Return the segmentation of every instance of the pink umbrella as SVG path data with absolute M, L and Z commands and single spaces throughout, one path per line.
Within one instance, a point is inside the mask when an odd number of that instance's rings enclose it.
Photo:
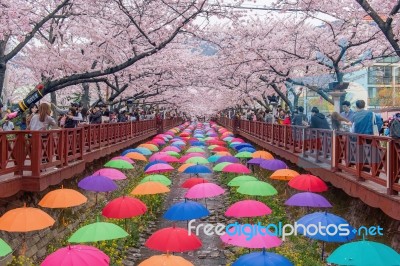
M 152 142 L 158 143 L 156 144 L 163 145 L 167 143 L 163 140 L 159 138 L 154 138 L 153 137 Z
M 219 186 L 213 183 L 203 183 L 195 185 L 189 189 L 185 195 L 185 198 L 193 199 L 197 199 L 213 197 L 223 194 L 225 190 Z
M 131 159 L 125 156 L 116 156 L 118 157 L 114 157 L 110 160 L 123 160 L 129 163 L 134 164 L 135 162 Z
M 163 147 L 162 152 L 172 151 L 175 152 L 179 152 L 178 153 L 182 151 L 177 147 L 175 146 L 168 146 L 164 148 Z
M 113 180 L 122 180 L 127 178 L 124 173 L 118 170 L 111 168 L 103 168 L 93 173 L 93 176 L 97 176 L 98 175 L 107 177 Z
M 245 217 L 254 217 L 267 215 L 272 213 L 271 209 L 265 204 L 259 201 L 253 200 L 243 200 L 233 204 L 229 207 L 225 213 L 225 216 L 232 217 L 240 218 Z
M 245 166 L 241 164 L 237 163 L 233 163 L 226 166 L 221 170 L 224 172 L 237 173 L 241 173 L 246 174 L 251 173 L 250 169 L 249 169 Z
M 256 227 L 259 225 L 250 225 L 255 228 L 252 228 L 248 225 L 234 224 L 236 225 L 228 230 L 230 233 L 226 233 L 220 237 L 223 242 L 227 244 L 240 247 L 251 248 L 271 248 L 280 246 L 282 244 L 282 240 L 276 236 L 272 232 L 268 233 L 266 232 L 266 228 L 261 229 Z
M 240 138 L 234 138 L 230 141 L 233 142 L 239 142 L 244 143 L 244 140 Z
M 59 249 L 48 256 L 46 258 L 42 263 L 41 266 L 51 266 L 58 265 L 67 266 L 90 265 L 103 266 L 109 265 L 110 261 L 109 257 L 104 253 L 100 250 L 94 247 L 85 245 L 70 245 L 70 246 Z
M 174 171 L 175 169 L 171 166 L 168 164 L 156 164 L 151 166 L 144 172 L 148 174 L 153 173 L 158 173 Z
M 180 163 L 185 163 L 187 159 L 194 157 L 201 157 L 205 158 L 205 155 L 202 153 L 191 153 L 187 154 L 181 157 L 178 161 Z
M 176 157 L 172 156 L 165 152 L 158 152 L 154 154 L 149 158 L 149 160 L 150 162 L 158 160 L 164 161 L 169 163 L 173 162 L 177 162 L 179 161 Z

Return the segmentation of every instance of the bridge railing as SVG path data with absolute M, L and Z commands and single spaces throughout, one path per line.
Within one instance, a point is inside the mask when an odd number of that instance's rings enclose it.
M 257 121 L 239 120 L 232 120 L 225 117 L 219 119 L 219 123 L 225 126 L 232 131 L 245 134 L 274 146 L 313 160 L 317 163 L 324 163 L 330 166 L 333 171 L 340 171 L 354 175 L 361 182 L 365 180 L 369 180 L 386 188 L 388 194 L 398 194 L 400 191 L 400 141 L 386 137 L 355 134 L 346 132 L 318 129 L 299 126 L 272 124 Z

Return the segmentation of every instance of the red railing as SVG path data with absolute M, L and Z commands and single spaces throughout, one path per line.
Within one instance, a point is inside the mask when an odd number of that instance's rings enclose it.
M 219 119 L 219 123 L 237 133 L 243 133 L 256 139 L 307 158 L 311 158 L 318 163 L 322 163 L 329 167 L 333 171 L 340 171 L 354 175 L 360 181 L 368 180 L 385 187 L 389 195 L 400 193 L 400 141 L 386 137 L 354 134 L 329 130 L 315 129 L 305 127 L 274 124 L 269 124 L 262 122 L 242 120 L 232 120 L 224 117 Z

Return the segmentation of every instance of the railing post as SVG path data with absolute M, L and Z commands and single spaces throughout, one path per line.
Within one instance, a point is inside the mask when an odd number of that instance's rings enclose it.
M 16 152 L 15 157 L 17 168 L 15 174 L 20 175 L 24 174 L 23 173 L 23 170 L 25 159 L 26 154 L 25 133 L 18 132 L 16 135 L 15 144 L 15 151 L 21 151 L 17 153 Z M 4 151 L 6 155 L 4 158 L 7 158 L 8 148 L 5 148 Z M 7 144 L 7 141 L 5 141 L 5 144 Z M 8 146 L 6 145 L 5 145 L 6 147 Z
M 356 165 L 355 163 L 356 169 L 356 176 L 358 181 L 364 181 L 364 180 L 361 176 L 362 167 L 363 153 L 363 145 L 365 145 L 361 143 L 361 139 L 360 135 L 357 135 L 356 138 Z
M 287 145 L 287 130 L 288 126 L 286 125 L 284 125 L 284 137 L 283 146 L 286 151 Z
M 301 149 L 303 150 L 301 150 L 303 158 L 304 157 L 308 157 L 306 153 L 306 128 L 304 128 L 306 127 L 302 128 L 302 145 Z
M 39 177 L 40 175 L 40 167 L 42 155 L 42 149 L 41 136 L 39 132 L 36 132 L 32 131 L 32 135 L 31 142 L 32 140 L 31 147 L 31 153 L 35 153 L 36 155 L 31 154 L 31 168 L 32 176 L 35 177 Z
M 337 137 L 336 130 L 333 130 L 332 133 L 332 139 L 331 143 L 332 147 L 331 148 L 331 170 L 336 172 L 338 169 L 337 165 L 338 163 L 338 157 L 337 159 L 338 154 L 339 150 L 338 152 Z
M 84 145 L 84 131 L 85 133 L 84 127 L 81 127 L 77 129 L 80 131 L 80 156 L 78 158 L 79 160 L 83 160 L 85 146 Z
M 386 166 L 387 178 L 386 182 L 387 194 L 390 195 L 394 195 L 396 194 L 394 190 L 393 189 L 393 182 L 395 173 L 394 168 L 395 170 L 395 166 L 394 157 L 395 159 L 393 145 L 393 141 L 392 139 L 388 141 L 387 146 Z

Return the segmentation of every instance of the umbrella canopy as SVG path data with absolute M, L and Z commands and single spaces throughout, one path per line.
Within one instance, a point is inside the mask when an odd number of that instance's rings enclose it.
M 245 217 L 254 217 L 268 215 L 272 213 L 272 211 L 268 206 L 263 203 L 259 201 L 253 200 L 243 200 L 232 204 L 226 211 L 224 216 L 240 218 Z
M 183 228 L 179 228 L 174 226 L 175 227 L 170 227 L 161 229 L 152 234 L 145 243 L 145 246 L 152 250 L 156 250 L 164 252 L 185 252 L 195 250 L 201 248 L 202 244 L 199 238 L 195 234 L 190 234 L 187 230 Z
M 224 193 L 225 191 L 224 189 L 217 185 L 213 183 L 202 183 L 194 186 L 187 191 L 185 195 L 186 198 L 195 199 L 206 198 L 218 196 Z
M 70 246 L 59 249 L 48 256 L 46 258 L 41 264 L 41 266 L 52 266 L 56 265 L 69 266 L 88 265 L 105 266 L 109 266 L 110 260 L 108 256 L 100 250 L 94 247 L 85 245 L 70 245 Z
M 0 237 L 0 256 L 2 256 L 2 257 L 7 255 L 8 254 L 12 252 L 12 250 L 10 246 L 2 239 Z
M 127 157 L 123 156 L 116 156 L 118 157 L 114 157 L 110 160 L 123 160 L 129 163 L 134 164 L 135 162 L 131 159 Z
M 178 152 L 172 151 L 167 151 L 166 153 L 171 156 L 178 158 L 180 157 L 180 154 Z
M 238 153 L 234 156 L 237 158 L 252 158 L 252 153 L 247 151 L 243 151 Z
M 320 178 L 313 175 L 310 175 L 306 174 L 304 175 L 299 175 L 290 180 L 288 184 L 289 186 L 298 190 L 312 192 L 323 192 L 328 190 L 328 188 L 324 181 L 320 179 Z
M 220 158 L 222 157 L 218 155 L 213 155 L 209 157 L 208 156 L 208 160 L 210 163 L 214 163 Z
M 192 157 L 188 159 L 187 159 L 185 163 L 201 164 L 208 164 L 209 162 L 206 158 L 202 157 Z
M 145 171 L 150 167 L 153 165 L 160 164 L 168 164 L 167 162 L 160 160 L 154 160 L 156 161 L 152 161 L 145 165 L 147 166 L 144 167 L 144 171 Z
M 258 181 L 258 179 L 256 177 L 247 175 L 243 175 L 235 177 L 228 183 L 228 186 L 239 186 L 249 181 Z
M 299 175 L 299 173 L 293 170 L 287 169 L 278 169 L 280 170 L 276 170 L 270 177 L 271 179 L 280 180 L 288 181 L 292 179 L 294 177 Z
M 39 206 L 49 208 L 65 208 L 77 206 L 81 205 L 87 202 L 87 198 L 82 194 L 75 190 L 71 189 L 67 189 L 61 188 L 62 189 L 58 189 L 51 191 L 45 195 L 42 199 L 38 204 Z
M 194 153 L 192 152 L 201 153 L 205 153 L 204 149 L 197 147 L 193 147 L 189 148 L 186 152 L 187 153 Z
M 219 163 L 213 167 L 213 170 L 216 171 L 221 172 L 223 168 L 230 164 L 233 164 L 229 162 L 221 162 L 223 163 Z
M 170 189 L 166 186 L 161 183 L 157 182 L 149 181 L 148 182 L 142 183 L 138 185 L 132 190 L 131 194 L 134 195 L 149 195 L 166 193 L 170 192 Z
M 251 160 L 247 161 L 247 164 L 250 164 L 259 165 L 265 161 L 266 161 L 266 159 L 260 158 L 252 158 L 254 159 L 249 159 Z
M 275 159 L 270 159 L 265 161 L 260 164 L 260 167 L 271 171 L 275 171 L 281 169 L 286 169 L 288 168 L 286 164 L 283 161 Z
M 156 265 L 169 266 L 194 266 L 192 263 L 187 260 L 181 257 L 168 254 L 162 254 L 164 255 L 159 255 L 153 256 L 145 260 L 138 265 L 139 266 L 152 266 Z
M 274 159 L 273 155 L 270 153 L 266 151 L 255 151 L 253 154 L 253 158 L 260 158 L 270 160 L 270 159 Z
M 178 147 L 174 146 L 168 146 L 162 149 L 163 152 L 172 151 L 177 152 L 181 152 L 181 151 Z
M 145 155 L 151 155 L 152 153 L 153 152 L 148 149 L 143 147 L 138 147 L 134 149 L 128 149 L 124 151 L 121 155 L 125 156 L 127 154 L 131 152 L 135 152 Z
M 91 176 L 85 177 L 85 178 L 80 181 L 79 180 L 78 187 L 79 187 L 86 190 L 97 192 L 108 192 L 116 190 L 118 187 L 114 181 L 107 177 L 99 175 L 93 175 Z
M 233 156 L 222 156 L 215 162 L 218 163 L 226 162 L 235 163 L 239 163 L 240 161 L 239 159 Z
M 157 151 L 159 150 L 157 146 L 153 144 L 148 144 L 144 143 L 146 144 L 142 144 L 137 147 L 141 147 L 149 149 L 149 150 L 155 152 L 153 151 Z
M 231 153 L 226 151 L 222 151 L 220 152 L 216 152 L 215 155 L 226 156 L 232 156 L 233 157 Z
M 326 212 L 316 212 L 304 216 L 296 222 L 299 225 L 303 225 L 307 228 L 310 227 L 309 233 L 301 226 L 298 227 L 298 233 L 305 235 L 310 238 L 327 242 L 347 242 L 355 238 L 355 232 L 353 232 L 354 228 L 351 227 L 347 221 L 340 217 L 330 213 Z M 322 226 L 325 228 L 337 226 L 341 225 L 347 225 L 348 233 L 341 232 L 341 230 L 337 230 L 336 229 L 336 233 L 331 233 L 335 231 L 334 229 L 330 230 L 328 235 L 327 230 L 315 230 L 315 227 Z
M 160 163 L 150 166 L 146 171 L 145 169 L 145 173 L 149 174 L 153 173 L 157 173 L 170 172 L 175 170 L 171 165 L 167 164 Z
M 211 170 L 207 167 L 203 165 L 199 165 L 195 164 L 197 165 L 189 166 L 189 167 L 185 169 L 183 173 L 190 174 L 205 174 L 212 173 L 212 170 Z
M 53 218 L 46 213 L 39 209 L 30 207 L 26 207 L 26 205 L 23 206 L 25 207 L 13 209 L 5 213 L 0 219 L 0 230 L 11 232 L 28 232 L 37 230 L 41 230 L 51 226 L 56 222 Z
M 322 196 L 321 195 L 309 192 L 305 192 L 301 193 L 298 193 L 289 198 L 285 203 L 285 205 L 290 206 L 308 207 L 327 208 L 332 207 L 332 206 L 327 199 Z
M 247 152 L 252 153 L 256 151 L 256 149 L 252 147 L 243 147 L 237 150 L 240 152 Z M 248 157 L 251 158 L 253 157 Z
M 170 179 L 163 175 L 149 175 L 142 179 L 140 183 L 143 183 L 151 181 L 156 182 L 158 182 L 166 186 L 168 186 L 172 183 Z
M 147 206 L 143 202 L 138 199 L 127 196 L 122 196 L 111 201 L 103 208 L 102 213 L 103 217 L 118 219 L 125 219 L 130 218 L 144 214 L 147 210 Z
M 152 155 L 149 160 L 152 161 L 159 160 L 164 161 L 168 163 L 174 162 L 178 162 L 178 159 L 176 157 L 172 156 L 165 152 L 166 153 L 157 153 Z
M 126 231 L 117 225 L 112 223 L 104 222 L 98 222 L 100 221 L 84 226 L 78 229 L 68 240 L 69 243 L 80 243 L 93 242 L 123 238 L 129 235 Z
M 111 168 L 103 168 L 93 173 L 93 176 L 97 176 L 98 175 L 108 177 L 109 179 L 116 180 L 122 180 L 127 178 L 125 174 L 118 170 Z
M 368 265 L 377 266 L 400 265 L 400 255 L 394 250 L 390 247 L 386 245 L 376 242 L 363 240 L 345 244 L 336 249 L 327 259 L 327 262 L 339 265 L 364 266 Z
M 250 266 L 248 265 L 255 266 L 294 266 L 294 264 L 288 260 L 288 259 L 281 255 L 273 253 L 263 251 L 261 252 L 256 252 L 243 255 L 236 260 L 232 265 L 233 266 Z
M 197 202 L 191 201 L 189 201 L 185 199 L 185 201 L 177 203 L 173 205 L 167 210 L 163 216 L 163 218 L 170 220 L 179 221 L 183 221 L 187 220 L 198 219 L 209 215 L 210 214 L 208 209 L 203 205 Z
M 251 225 L 251 227 L 247 224 L 245 228 L 244 225 L 239 224 L 235 225 L 241 228 L 237 229 L 233 227 L 228 230 L 224 235 L 220 236 L 220 238 L 224 243 L 235 246 L 249 248 L 271 248 L 280 246 L 282 244 L 282 240 L 276 236 L 275 237 L 271 231 L 271 235 L 267 233 L 261 234 L 256 231 L 254 234 L 252 231 L 254 229 L 252 228 L 259 225 Z
M 182 165 L 178 168 L 178 172 L 184 172 L 186 169 L 187 168 L 190 166 L 196 165 L 197 164 L 190 163 L 186 163 Z
M 226 166 L 222 169 L 222 172 L 239 173 L 246 174 L 251 173 L 250 169 L 248 168 L 244 165 L 238 163 L 234 163 Z
M 125 156 L 129 158 L 134 160 L 147 161 L 147 159 L 143 154 L 136 152 L 129 152 L 131 153 L 127 153 Z
M 189 189 L 194 186 L 198 184 L 204 183 L 208 183 L 208 181 L 206 179 L 202 178 L 190 178 L 186 180 L 185 179 L 184 183 L 182 183 L 181 187 L 183 188 L 187 188 Z
M 131 163 L 129 163 L 123 160 L 112 160 L 108 162 L 104 165 L 106 167 L 120 169 L 132 169 L 134 168 Z
M 215 147 L 211 150 L 214 152 L 229 151 L 228 148 L 222 146 L 218 146 L 216 147 Z
M 277 191 L 273 186 L 266 182 L 260 181 L 249 181 L 245 183 L 241 185 L 240 185 L 236 192 L 238 192 L 242 194 L 256 196 L 269 196 L 276 195 Z

